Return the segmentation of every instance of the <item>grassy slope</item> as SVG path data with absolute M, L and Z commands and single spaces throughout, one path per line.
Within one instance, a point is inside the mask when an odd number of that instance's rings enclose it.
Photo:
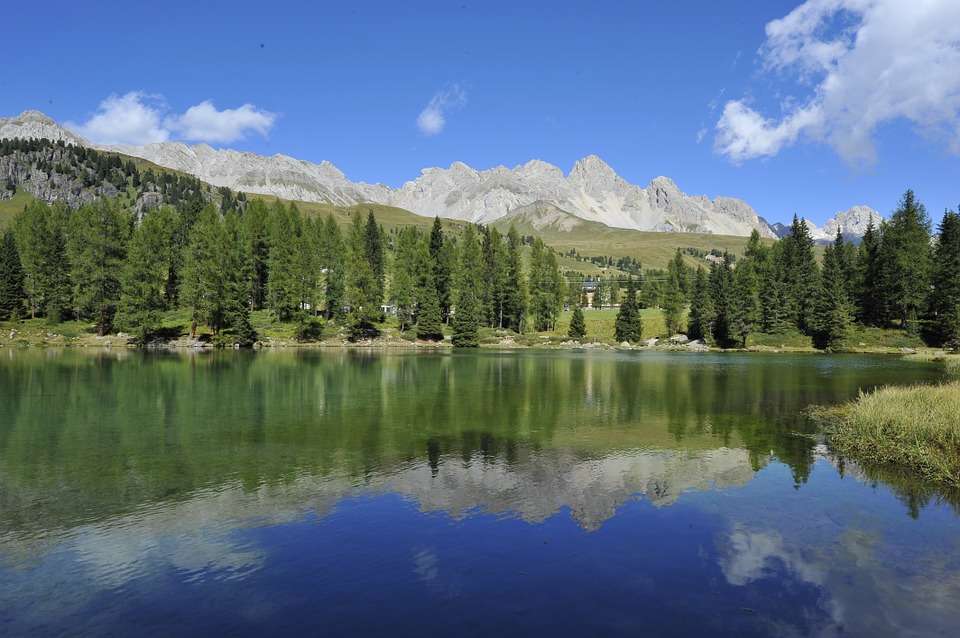
M 15 216 L 22 211 L 26 204 L 34 199 L 32 195 L 19 189 L 11 199 L 0 200 L 0 230 L 4 229 L 11 224 Z

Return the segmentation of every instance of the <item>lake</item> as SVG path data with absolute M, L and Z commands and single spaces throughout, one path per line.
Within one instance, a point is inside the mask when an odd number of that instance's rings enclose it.
M 801 413 L 808 405 L 840 403 L 879 385 L 938 381 L 943 368 L 882 356 L 535 351 L 415 354 L 350 351 L 229 352 L 189 354 L 0 349 L 0 635 L 398 635 L 863 636 L 956 635 L 960 627 L 960 520 L 955 500 L 910 480 L 834 458 Z

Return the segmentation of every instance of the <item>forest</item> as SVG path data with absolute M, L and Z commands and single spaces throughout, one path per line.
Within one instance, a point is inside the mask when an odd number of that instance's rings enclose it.
M 436 218 L 429 233 L 409 225 L 385 229 L 371 212 L 356 211 L 344 227 L 333 217 L 304 216 L 293 203 L 267 202 L 170 172 L 141 171 L 133 162 L 87 149 L 32 141 L 3 141 L 0 155 L 30 157 L 30 170 L 21 173 L 66 186 L 75 197 L 90 199 L 76 207 L 32 201 L 18 214 L 0 241 L 0 320 L 45 317 L 51 324 L 70 319 L 90 322 L 99 335 L 124 330 L 142 344 L 163 338 L 163 314 L 178 309 L 188 310 L 191 335 L 206 325 L 217 345 L 252 345 L 257 339 L 250 312 L 266 310 L 279 322 L 294 323 L 299 341 L 319 340 L 327 323 L 340 326 L 353 341 L 378 337 L 387 314 L 395 314 L 400 333 L 422 340 L 442 341 L 446 329 L 456 347 L 478 346 L 481 327 L 524 333 L 554 330 L 562 308 L 572 310 L 568 336 L 574 340 L 605 339 L 637 344 L 643 335 L 641 308 L 660 308 L 668 336 L 681 333 L 719 347 L 745 347 L 749 335 L 797 333 L 809 336 L 818 348 L 843 349 L 854 325 L 900 329 L 935 346 L 960 347 L 960 215 L 947 210 L 934 234 L 928 214 L 911 190 L 906 192 L 888 221 L 869 227 L 859 246 L 844 240 L 841 234 L 820 255 L 803 220 L 795 216 L 788 236 L 771 244 L 753 232 L 742 256 L 678 249 L 667 270 L 644 270 L 638 258 L 567 255 L 605 267 L 608 276 L 590 277 L 561 269 L 557 253 L 538 238 L 471 223 L 446 227 Z M 586 334 L 584 309 L 616 308 L 613 335 Z M 143 209 L 144 193 L 154 195 L 159 205 Z M 6 188 L 14 191 L 18 185 L 8 177 Z

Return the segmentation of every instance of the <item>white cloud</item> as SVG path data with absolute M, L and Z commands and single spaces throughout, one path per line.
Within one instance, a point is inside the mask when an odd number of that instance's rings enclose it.
M 424 135 L 431 136 L 438 134 L 444 129 L 446 122 L 446 116 L 445 111 L 461 107 L 466 103 L 466 93 L 458 84 L 436 93 L 419 115 L 417 119 L 417 126 Z
M 767 73 L 795 73 L 795 78 L 810 94 L 797 105 L 787 109 L 779 119 L 765 117 L 745 100 L 727 101 L 717 125 L 716 150 L 736 162 L 776 154 L 783 148 L 804 139 L 829 144 L 849 163 L 868 163 L 876 159 L 872 136 L 879 126 L 892 121 L 906 119 L 931 138 L 945 141 L 953 152 L 960 152 L 960 2 L 955 0 L 808 0 L 784 17 L 766 24 L 766 41 L 760 52 Z
M 80 135 L 94 142 L 105 144 L 143 144 L 167 141 L 170 132 L 161 125 L 161 107 L 158 98 L 139 92 L 130 92 L 122 96 L 111 95 L 101 102 L 96 112 L 86 123 L 79 125 L 68 122 L 66 126 Z
M 276 116 L 272 113 L 260 110 L 250 104 L 245 104 L 236 109 L 217 110 L 211 101 L 207 100 L 187 109 L 182 115 L 167 118 L 166 125 L 186 140 L 214 142 L 232 142 L 244 137 L 248 131 L 253 131 L 263 136 L 267 135 L 275 120 Z
M 101 102 L 95 114 L 83 124 L 67 123 L 67 127 L 93 142 L 103 144 L 124 144 L 137 145 L 167 141 L 173 137 L 193 141 L 220 143 L 232 142 L 242 138 L 251 131 L 264 135 L 268 133 L 276 118 L 275 114 L 260 110 L 250 104 L 245 104 L 238 108 L 218 111 L 211 101 L 207 100 L 189 108 L 183 114 L 167 114 L 168 108 L 160 97 L 152 96 L 140 91 L 133 91 L 121 96 L 112 95 Z

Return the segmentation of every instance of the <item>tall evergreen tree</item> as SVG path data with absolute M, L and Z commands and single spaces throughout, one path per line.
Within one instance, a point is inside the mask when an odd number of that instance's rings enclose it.
M 551 249 L 545 246 L 540 238 L 535 238 L 532 246 L 530 260 L 530 278 L 531 312 L 533 316 L 535 330 L 540 331 L 550 330 L 554 327 L 562 302 L 563 293 L 562 282 L 555 255 Z
M 446 240 L 439 217 L 436 217 L 433 224 L 430 235 L 429 250 L 434 271 L 434 280 L 441 309 L 442 322 L 447 322 L 449 316 L 452 299 L 451 293 L 454 261 L 449 246 L 450 242 Z
M 270 244 L 268 266 L 267 305 L 280 321 L 291 321 L 300 310 L 302 285 L 300 277 L 302 242 L 302 223 L 299 213 L 292 204 L 288 207 L 278 202 L 274 207 L 271 217 Z
M 329 214 L 324 222 L 323 243 L 321 249 L 321 257 L 320 264 L 325 273 L 324 277 L 325 287 L 324 291 L 326 315 L 327 319 L 342 319 L 345 296 L 346 283 L 345 276 L 345 249 L 342 233 L 332 214 Z
M 351 339 L 355 340 L 379 336 L 379 331 L 375 324 L 381 314 L 379 294 L 380 288 L 368 251 L 368 236 L 367 227 L 359 212 L 355 212 L 351 224 L 348 243 L 346 300 L 350 308 L 349 325 Z
M 245 233 L 249 246 L 248 250 L 251 257 L 251 302 L 253 310 L 260 310 L 266 307 L 268 288 L 271 224 L 269 208 L 259 198 L 251 201 L 244 211 L 243 218 Z
M 935 341 L 942 344 L 950 343 L 960 337 L 957 331 L 956 317 L 960 310 L 960 215 L 952 211 L 946 211 L 939 227 L 938 239 L 932 262 L 931 290 L 928 313 L 932 335 Z
M 871 218 L 868 224 L 858 250 L 857 269 L 857 276 L 855 284 L 858 317 L 861 322 L 870 326 L 881 326 L 885 314 L 882 285 L 881 240 L 880 232 L 876 229 Z
M 759 295 L 759 285 L 757 275 L 757 265 L 754 258 L 748 257 L 739 262 L 733 273 L 733 287 L 731 300 L 730 337 L 736 341 L 741 347 L 745 347 L 749 334 L 754 331 L 761 319 L 761 307 Z
M 67 244 L 74 303 L 80 317 L 94 319 L 98 335 L 105 335 L 111 330 L 121 290 L 121 269 L 125 257 L 126 243 L 131 220 L 128 212 L 119 206 L 116 200 L 101 200 L 82 206 L 71 217 Z
M 815 321 L 814 312 L 819 273 L 814 252 L 814 242 L 805 221 L 794 215 L 790 233 L 782 241 L 780 272 L 783 276 L 785 309 L 790 320 L 803 333 L 810 333 L 813 329 Z
M 916 198 L 912 190 L 907 190 L 883 231 L 880 250 L 881 272 L 881 283 L 888 320 L 898 320 L 903 328 L 912 330 L 917 328 L 916 321 L 926 300 L 929 287 L 930 224 L 925 208 Z
M 481 309 L 481 279 L 482 275 L 481 250 L 475 228 L 472 224 L 467 226 L 464 232 L 460 248 L 460 259 L 458 268 L 456 305 L 454 310 L 452 343 L 457 347 L 475 347 L 479 345 L 479 330 Z
M 122 289 L 117 320 L 118 325 L 135 335 L 143 343 L 159 329 L 162 313 L 166 306 L 165 296 L 170 266 L 172 223 L 175 213 L 171 208 L 164 207 L 147 213 L 135 230 L 128 245 L 127 256 L 121 272 Z
M 637 302 L 637 295 L 635 283 L 632 276 L 628 276 L 627 289 L 619 308 L 615 323 L 615 330 L 614 337 L 617 342 L 635 343 L 641 341 L 643 328 L 642 317 Z
M 439 297 L 434 279 L 434 269 L 430 251 L 429 236 L 419 241 L 417 271 L 419 275 L 417 285 L 417 338 L 422 340 L 439 341 L 443 339 L 443 325 Z
M 504 292 L 503 313 L 503 322 L 502 327 L 519 332 L 523 332 L 527 308 L 527 291 L 521 258 L 522 240 L 512 224 L 507 234 L 506 261 L 506 284 Z
M 707 273 L 702 266 L 698 266 L 693 280 L 691 306 L 688 322 L 688 330 L 687 335 L 694 340 L 702 340 L 706 343 L 713 343 L 713 326 L 715 319 L 715 312 Z
M 67 210 L 62 206 L 50 206 L 40 201 L 29 203 L 15 220 L 14 231 L 25 275 L 24 285 L 31 317 L 44 313 L 51 322 L 59 322 L 70 307 L 70 292 L 69 265 L 66 248 L 66 230 Z
M 596 309 L 602 309 L 606 293 L 606 287 L 602 277 L 597 277 L 592 298 L 592 306 Z
M 407 226 L 400 230 L 397 239 L 396 255 L 393 261 L 393 271 L 391 281 L 391 300 L 395 304 L 399 328 L 402 332 L 408 329 L 415 323 L 417 307 L 417 269 L 419 265 L 418 254 L 420 242 L 419 233 L 415 227 Z
M 579 304 L 575 304 L 574 307 L 568 332 L 568 336 L 572 339 L 580 341 L 585 338 L 587 333 L 583 312 Z
M 491 327 L 503 328 L 504 323 L 504 312 L 508 292 L 509 280 L 506 247 L 503 237 L 497 227 L 490 227 L 485 230 L 483 250 L 484 260 L 484 273 L 483 277 L 484 289 L 485 323 Z
M 736 337 L 732 328 L 733 312 L 734 306 L 733 302 L 734 284 L 732 266 L 732 259 L 729 253 L 725 253 L 722 263 L 712 263 L 709 281 L 712 301 L 714 309 L 713 337 L 716 342 L 725 347 L 735 343 Z
M 0 320 L 8 320 L 18 318 L 23 310 L 26 297 L 24 290 L 24 273 L 13 232 L 8 230 L 4 232 L 0 248 Z
M 219 334 L 225 323 L 223 277 L 222 267 L 223 257 L 220 253 L 223 247 L 221 219 L 216 209 L 212 205 L 204 208 L 192 229 L 190 242 L 185 256 L 180 295 L 181 300 L 191 311 L 191 336 L 196 337 L 198 324 L 205 323 L 212 328 L 215 334 Z
M 821 283 L 816 306 L 817 325 L 815 331 L 815 340 L 821 347 L 834 349 L 841 345 L 848 333 L 852 322 L 852 309 L 848 295 L 847 280 L 842 246 L 830 245 L 825 250 Z
M 667 281 L 663 297 L 663 313 L 668 334 L 672 335 L 681 331 L 682 327 L 682 316 L 685 303 L 685 294 L 684 294 L 686 271 L 679 248 L 669 265 Z
M 222 284 L 224 328 L 232 343 L 244 346 L 251 345 L 256 339 L 256 334 L 250 320 L 253 273 L 254 266 L 249 239 L 246 235 L 243 222 L 235 210 L 230 210 L 223 216 L 221 237 L 220 252 L 222 261 L 220 269 Z
M 374 281 L 374 287 L 372 294 L 378 306 L 383 300 L 385 291 L 386 259 L 384 247 L 384 240 L 379 226 L 371 209 L 368 213 L 366 222 L 364 243 L 366 256 L 372 270 Z

